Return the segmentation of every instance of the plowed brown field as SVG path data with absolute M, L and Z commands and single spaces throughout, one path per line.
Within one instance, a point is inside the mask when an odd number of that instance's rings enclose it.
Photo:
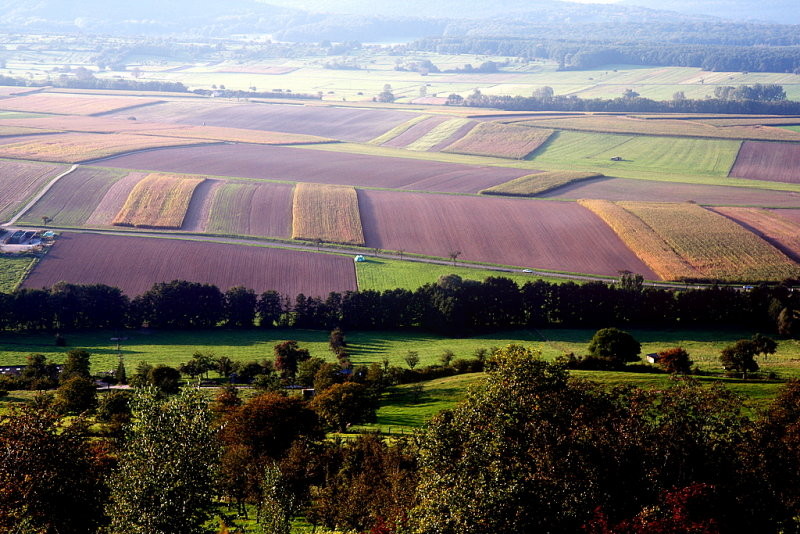
M 341 153 L 286 147 L 243 145 L 216 145 L 194 148 L 169 149 L 128 155 L 104 161 L 102 165 L 123 168 L 263 179 L 387 188 L 409 189 L 427 191 L 473 193 L 530 173 L 532 170 L 477 166 L 355 154 Z
M 715 186 L 660 182 L 630 179 L 610 178 L 599 178 L 577 183 L 546 192 L 542 196 L 550 198 L 571 199 L 591 198 L 615 201 L 622 200 L 636 200 L 658 202 L 680 202 L 693 201 L 700 204 L 746 206 L 800 207 L 800 192 L 776 191 L 725 186 Z
M 733 177 L 793 183 L 800 183 L 800 143 L 778 143 L 756 142 L 745 142 L 740 149 L 734 165 L 729 175 Z
M 135 110 L 137 119 L 155 122 L 171 122 L 187 124 L 228 127 L 314 135 L 335 139 L 366 142 L 410 119 L 411 115 L 407 112 L 375 109 L 358 109 L 282 104 L 260 104 L 250 103 L 236 104 L 201 101 L 194 102 L 168 102 Z
M 206 228 L 208 232 L 230 235 L 247 235 L 286 238 L 291 237 L 293 184 L 276 183 L 239 183 L 226 183 L 217 190 L 212 202 Z
M 80 167 L 75 171 L 61 178 L 24 216 L 20 221 L 32 224 L 41 224 L 41 217 L 46 216 L 51 218 L 54 225 L 65 226 L 82 226 L 93 213 L 110 188 L 119 180 L 126 176 L 128 172 L 112 171 L 89 167 Z
M 529 128 L 492 122 L 484 122 L 479 124 L 463 137 L 442 150 L 446 152 L 516 159 L 523 159 L 544 144 L 552 134 L 553 130 Z
M 224 291 L 231 287 L 241 285 L 258 291 L 275 290 L 292 297 L 300 293 L 310 296 L 324 296 L 333 291 L 356 290 L 355 270 L 352 257 L 239 245 L 151 238 L 70 233 L 64 233 L 23 284 L 27 288 L 49 287 L 61 280 L 82 284 L 100 283 L 118 287 L 131 296 L 143 293 L 155 283 L 181 279 L 197 282 L 214 284 Z
M 773 210 L 776 214 L 783 218 L 788 219 L 800 225 L 800 209 L 781 209 L 779 210 Z
M 602 220 L 585 208 L 573 203 L 480 197 L 471 197 L 358 190 L 367 247 L 404 251 L 446 257 L 452 252 L 461 251 L 458 259 L 537 268 L 617 276 L 619 270 L 629 270 L 643 275 L 649 279 L 657 279 L 656 275 L 634 255 Z
M 65 171 L 66 167 L 55 165 L 15 161 L 0 160 L 0 222 L 9 219 L 18 208 L 22 207 L 24 201 L 31 196 L 51 179 L 61 172 Z

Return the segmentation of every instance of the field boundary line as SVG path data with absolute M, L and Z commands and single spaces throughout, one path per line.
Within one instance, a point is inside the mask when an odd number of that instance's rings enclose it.
M 38 202 L 60 179 L 72 173 L 79 168 L 79 164 L 73 164 L 68 170 L 56 176 L 46 185 L 20 210 L 6 223 L 1 226 L 10 226 L 14 224 Z

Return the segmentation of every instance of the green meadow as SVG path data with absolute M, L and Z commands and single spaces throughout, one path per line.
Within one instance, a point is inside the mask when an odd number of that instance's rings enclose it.
M 0 256 L 0 292 L 9 293 L 17 288 L 36 260 L 34 257 L 26 255 L 9 255 L 5 254 Z

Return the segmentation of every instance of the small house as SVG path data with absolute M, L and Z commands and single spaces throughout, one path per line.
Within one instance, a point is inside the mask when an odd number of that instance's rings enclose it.
M 653 364 L 657 364 L 661 358 L 659 354 L 657 353 L 650 353 L 646 355 L 646 361 L 649 363 Z

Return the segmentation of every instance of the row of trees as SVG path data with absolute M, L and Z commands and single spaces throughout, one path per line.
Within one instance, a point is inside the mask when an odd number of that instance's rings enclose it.
M 48 289 L 21 289 L 9 294 L 0 294 L 0 328 L 14 330 L 58 330 L 152 326 L 156 328 L 210 328 L 222 325 L 235 328 L 264 327 L 292 327 L 330 330 L 338 326 L 348 330 L 395 329 L 418 327 L 454 336 L 524 327 L 678 326 L 747 326 L 777 332 L 783 335 L 797 335 L 800 328 L 800 296 L 787 285 L 753 287 L 746 291 L 728 287 L 714 287 L 679 291 L 642 286 L 640 278 L 627 274 L 618 285 L 595 282 L 579 285 L 571 282 L 558 284 L 538 280 L 519 286 L 512 280 L 500 277 L 490 277 L 481 282 L 450 275 L 411 291 L 406 289 L 349 291 L 344 293 L 330 293 L 326 298 L 298 295 L 293 301 L 272 290 L 257 295 L 251 288 L 235 287 L 223 292 L 213 285 L 182 281 L 155 284 L 151 289 L 131 300 L 118 289 L 106 286 L 59 283 Z
M 0 415 L 0 514 L 0 528 L 10 531 L 79 533 L 108 526 L 110 532 L 193 533 L 225 531 L 254 510 L 262 532 L 288 533 L 291 518 L 301 514 L 313 525 L 354 532 L 473 534 L 508 532 L 672 533 L 677 532 L 797 532 L 800 508 L 800 381 L 789 382 L 756 420 L 744 417 L 741 399 L 721 386 L 705 387 L 685 378 L 655 392 L 629 387 L 609 389 L 592 382 L 572 378 L 563 367 L 543 361 L 524 347 L 511 345 L 497 351 L 488 362 L 486 380 L 453 409 L 442 412 L 412 441 L 383 439 L 369 435 L 346 441 L 324 439 L 324 428 L 337 428 L 319 416 L 320 397 L 310 402 L 269 392 L 243 402 L 234 388 L 222 389 L 210 405 L 196 389 L 165 397 L 152 388 L 138 388 L 127 406 L 131 416 L 120 439 L 98 438 L 82 416 L 65 423 L 49 408 L 34 403 Z

